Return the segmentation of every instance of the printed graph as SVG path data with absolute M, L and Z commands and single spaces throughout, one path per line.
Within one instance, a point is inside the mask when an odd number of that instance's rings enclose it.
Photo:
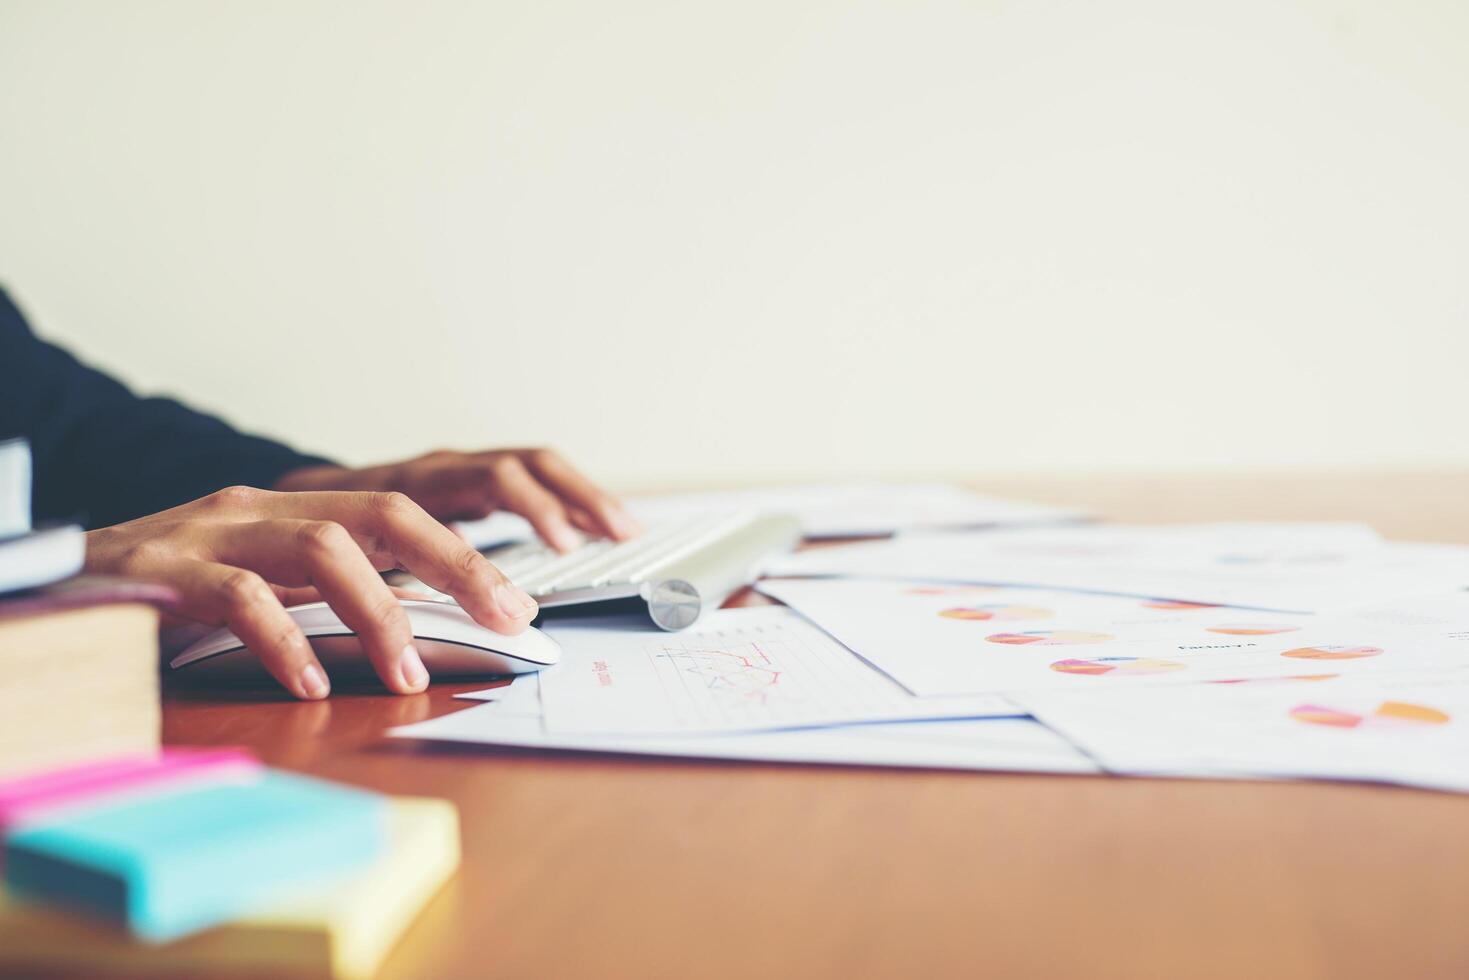
M 1206 631 L 1220 634 L 1242 636 L 1255 636 L 1272 635 L 1300 630 L 1299 626 L 1287 624 L 1249 623 L 1237 623 L 1216 626 L 1206 627 Z
M 1280 677 L 1234 678 L 1207 680 L 1203 683 L 1236 685 L 1240 684 L 1267 685 L 1306 681 L 1318 681 L 1336 678 L 1341 675 L 1333 673 L 1291 675 Z
M 1054 614 L 1052 610 L 1034 606 L 1003 604 L 985 604 L 954 607 L 942 610 L 937 614 L 942 618 L 972 621 L 1003 620 L 1033 620 L 1051 618 Z
M 1140 675 L 1164 673 L 1184 669 L 1185 664 L 1174 661 L 1149 658 L 1121 657 L 1101 657 L 1089 659 L 1068 659 L 1052 663 L 1049 669 L 1062 673 L 1093 676 L 1108 675 Z
M 1382 648 L 1362 645 L 1317 645 L 1284 651 L 1281 656 L 1298 659 L 1331 660 L 1356 659 L 1379 656 L 1384 652 Z
M 1098 632 L 1063 630 L 1036 630 L 1032 631 L 998 633 L 985 637 L 988 642 L 1007 645 L 1031 645 L 1040 646 L 1088 644 L 1106 642 L 1114 639 L 1114 635 Z
M 916 586 L 905 588 L 902 594 L 918 596 L 959 596 L 998 592 L 997 586 L 969 585 L 957 585 L 955 586 Z
M 1405 702 L 1385 701 L 1369 712 L 1357 712 L 1319 705 L 1307 704 L 1296 706 L 1290 710 L 1290 716 L 1297 721 L 1319 726 L 1344 729 L 1369 728 L 1425 729 L 1448 723 L 1451 719 L 1449 714 L 1433 707 Z
M 716 697 L 751 705 L 767 705 L 778 693 L 778 686 L 783 672 L 777 668 L 770 656 L 754 642 L 741 649 L 681 649 L 666 647 L 656 656 L 670 662 L 680 670 L 698 677 L 708 691 Z

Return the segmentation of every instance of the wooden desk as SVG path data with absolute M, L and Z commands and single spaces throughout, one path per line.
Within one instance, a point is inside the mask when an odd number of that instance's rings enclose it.
M 658 760 L 447 747 L 383 740 L 383 729 L 461 709 L 451 694 L 481 685 L 444 686 L 408 699 L 342 691 L 326 703 L 302 704 L 267 695 L 228 700 L 176 689 L 166 698 L 165 733 L 170 744 L 250 744 L 273 763 L 389 792 L 447 797 L 458 803 L 464 826 L 465 867 L 397 950 L 385 977 L 823 977 L 1410 978 L 1469 977 L 1469 797 L 1381 787 L 1005 775 Z M 1120 519 L 1347 518 L 1370 520 L 1389 535 L 1469 542 L 1469 473 L 991 483 L 979 489 L 1091 506 Z

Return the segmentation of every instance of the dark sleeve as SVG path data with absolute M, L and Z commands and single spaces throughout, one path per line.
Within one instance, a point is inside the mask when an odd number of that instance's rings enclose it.
M 36 338 L 10 298 L 0 290 L 0 437 L 21 436 L 30 441 L 34 463 L 33 511 L 36 521 L 79 518 L 89 527 L 106 526 L 171 507 L 231 485 L 270 487 L 288 471 L 329 461 L 299 453 L 280 443 L 238 432 L 223 421 L 166 398 L 139 398 L 116 380 L 79 362 L 65 350 Z

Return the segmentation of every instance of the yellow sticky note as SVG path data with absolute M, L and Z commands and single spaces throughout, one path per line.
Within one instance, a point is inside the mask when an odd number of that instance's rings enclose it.
M 460 852 L 457 812 L 448 801 L 398 797 L 391 801 L 391 845 L 375 863 L 314 893 L 169 945 L 149 946 L 135 942 L 120 930 L 36 903 L 0 897 L 0 967 L 97 968 L 111 973 L 166 974 L 207 974 L 211 969 L 357 980 L 370 978 L 420 911 L 458 867 Z

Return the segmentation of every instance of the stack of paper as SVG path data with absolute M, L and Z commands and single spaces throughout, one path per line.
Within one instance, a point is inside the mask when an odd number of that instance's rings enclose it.
M 33 588 L 63 579 L 80 571 L 85 558 L 85 538 L 81 527 L 77 525 L 33 530 L 31 523 L 31 495 L 32 461 L 28 443 L 22 439 L 0 440 L 0 594 Z
M 1078 510 L 980 496 L 950 484 L 855 483 L 797 485 L 752 489 L 656 495 L 630 498 L 627 505 L 634 516 L 649 526 L 677 522 L 721 512 L 758 512 L 797 515 L 807 538 L 880 537 L 917 529 L 1039 525 L 1084 520 L 1088 515 Z M 476 547 L 535 537 L 529 523 L 508 512 L 497 512 L 486 519 L 458 524 L 459 532 Z
M 1195 601 L 1255 608 L 1319 613 L 1432 593 L 1469 583 L 1469 548 L 1447 545 L 1386 543 L 1365 526 L 1346 524 L 1214 524 L 1165 527 L 1094 526 L 1037 530 L 1007 530 L 990 533 L 906 535 L 897 540 L 811 550 L 780 559 L 767 570 L 772 575 L 861 577 L 1027 586 Z
M 798 762 L 1233 777 L 1360 779 L 1469 790 L 1469 786 L 1469 548 L 1389 543 L 1359 524 L 1221 524 L 1166 527 L 1084 526 L 905 534 L 891 540 L 803 551 L 779 568 L 791 578 L 765 580 L 759 588 L 788 607 L 723 611 L 684 633 L 670 634 L 625 623 L 550 624 L 565 653 L 558 667 L 481 696 L 489 704 L 395 732 L 402 736 L 545 748 Z
M 720 610 L 691 631 L 675 634 L 640 627 L 593 624 L 550 628 L 562 647 L 564 665 L 479 696 L 496 700 L 474 709 L 394 730 L 395 736 L 538 748 L 796 762 L 1091 773 L 1096 767 L 1064 740 L 1028 718 L 1009 700 L 993 696 L 917 699 L 788 609 Z

